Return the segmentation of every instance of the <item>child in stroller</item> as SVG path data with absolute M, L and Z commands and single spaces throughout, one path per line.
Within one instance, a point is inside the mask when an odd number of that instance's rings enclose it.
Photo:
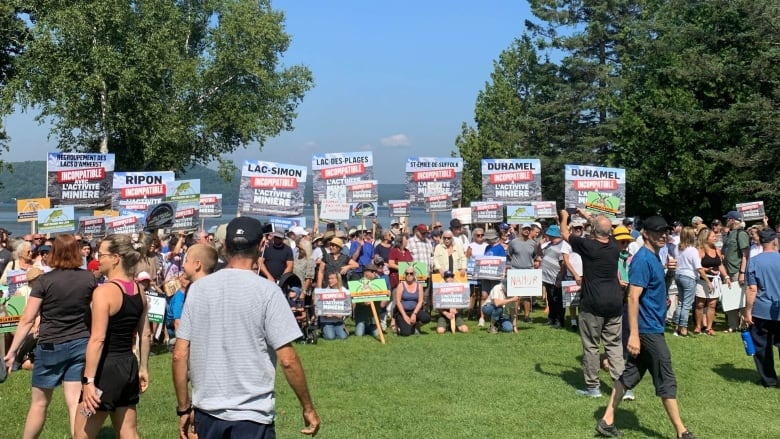
M 287 300 L 292 312 L 296 319 L 303 335 L 299 342 L 306 344 L 316 344 L 317 340 L 317 331 L 316 320 L 314 316 L 311 295 L 307 292 L 302 291 L 302 282 L 294 273 L 286 273 L 280 278 L 278 283 Z

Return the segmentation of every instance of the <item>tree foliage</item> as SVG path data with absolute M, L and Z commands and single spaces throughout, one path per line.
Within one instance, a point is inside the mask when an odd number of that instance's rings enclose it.
M 534 19 L 528 21 L 522 49 L 516 40 L 499 56 L 490 79 L 476 101 L 474 126 L 465 125 L 455 144 L 464 158 L 478 162 L 480 158 L 536 156 L 542 158 L 543 176 L 561 176 L 563 162 L 627 168 L 629 213 L 648 215 L 659 209 L 679 218 L 697 214 L 717 218 L 737 202 L 762 199 L 775 217 L 780 211 L 780 177 L 778 173 L 778 111 L 780 75 L 779 3 L 768 0 L 724 0 L 702 1 L 668 0 L 531 0 Z M 551 58 L 556 62 L 544 61 L 542 71 L 520 67 L 510 61 L 524 52 Z M 468 197 L 479 198 L 479 176 L 468 172 L 464 176 Z M 543 182 L 545 199 L 561 199 L 562 188 L 555 179 Z M 517 106 L 528 88 L 550 91 L 531 105 Z M 543 139 L 527 136 L 529 121 L 545 129 Z M 504 79 L 513 75 L 526 81 L 521 84 Z
M 111 152 L 116 153 L 118 169 L 182 169 L 197 163 L 209 163 L 254 141 L 262 145 L 266 139 L 291 128 L 297 106 L 312 83 L 311 71 L 302 66 L 282 67 L 280 57 L 289 47 L 290 37 L 284 30 L 282 13 L 272 9 L 269 1 L 243 0 L 153 0 L 139 1 L 99 0 L 74 2 L 61 0 L 23 0 L 32 37 L 16 64 L 19 75 L 11 82 L 7 93 L 23 106 L 41 109 L 37 119 L 53 122 L 52 134 L 62 151 Z

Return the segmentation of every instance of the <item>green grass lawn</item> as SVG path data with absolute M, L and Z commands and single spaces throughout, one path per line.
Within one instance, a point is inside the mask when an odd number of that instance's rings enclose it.
M 316 345 L 295 345 L 305 365 L 310 389 L 323 424 L 318 437 L 329 438 L 586 438 L 594 436 L 594 426 L 607 401 L 607 397 L 592 399 L 577 396 L 574 391 L 582 386 L 581 345 L 577 333 L 543 327 L 544 315 L 535 311 L 535 325 L 522 325 L 519 334 L 490 335 L 469 321 L 473 333 L 437 335 L 432 325 L 425 328 L 423 335 L 405 338 L 389 335 L 385 347 L 372 338 L 351 337 L 345 341 L 321 341 Z M 776 419 L 780 390 L 756 386 L 757 377 L 752 359 L 745 356 L 739 335 L 719 333 L 716 337 L 702 336 L 683 338 L 667 336 L 678 381 L 678 397 L 684 422 L 700 438 L 742 437 L 759 438 L 780 437 L 780 423 Z M 151 358 L 151 386 L 139 403 L 139 429 L 141 438 L 175 438 L 177 418 L 174 411 L 176 402 L 170 377 L 170 355 L 166 353 Z M 620 405 L 616 425 L 630 437 L 672 438 L 675 433 L 656 396 L 649 376 L 636 389 L 637 400 Z M 0 388 L 1 439 L 20 437 L 29 401 L 30 372 L 15 372 Z M 283 438 L 299 436 L 302 420 L 297 400 L 280 373 L 277 377 L 277 434 Z M 56 393 L 42 438 L 66 438 L 68 428 L 61 388 Z M 610 392 L 608 374 L 602 371 L 602 392 Z M 101 437 L 114 437 L 108 427 Z

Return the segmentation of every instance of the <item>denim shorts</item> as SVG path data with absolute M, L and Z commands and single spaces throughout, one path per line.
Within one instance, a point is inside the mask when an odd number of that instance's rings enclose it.
M 80 383 L 85 363 L 85 355 L 88 338 L 82 338 L 57 344 L 47 343 L 38 343 L 35 349 L 35 359 L 32 377 L 32 386 L 37 388 L 50 389 L 57 387 L 64 381 Z

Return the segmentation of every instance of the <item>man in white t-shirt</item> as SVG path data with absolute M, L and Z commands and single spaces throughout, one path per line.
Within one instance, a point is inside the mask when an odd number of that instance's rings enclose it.
M 186 437 L 193 421 L 199 437 L 274 437 L 276 362 L 280 362 L 284 375 L 300 402 L 306 427 L 300 433 L 315 436 L 319 428 L 320 420 L 311 400 L 303 368 L 292 343 L 302 335 L 283 293 L 277 285 L 253 272 L 252 265 L 258 259 L 263 225 L 252 217 L 237 217 L 228 223 L 225 242 L 228 263 L 224 269 L 196 281 L 190 286 L 182 314 L 173 355 L 173 377 L 178 406 L 180 437 Z M 192 384 L 192 399 L 188 389 L 188 377 Z

